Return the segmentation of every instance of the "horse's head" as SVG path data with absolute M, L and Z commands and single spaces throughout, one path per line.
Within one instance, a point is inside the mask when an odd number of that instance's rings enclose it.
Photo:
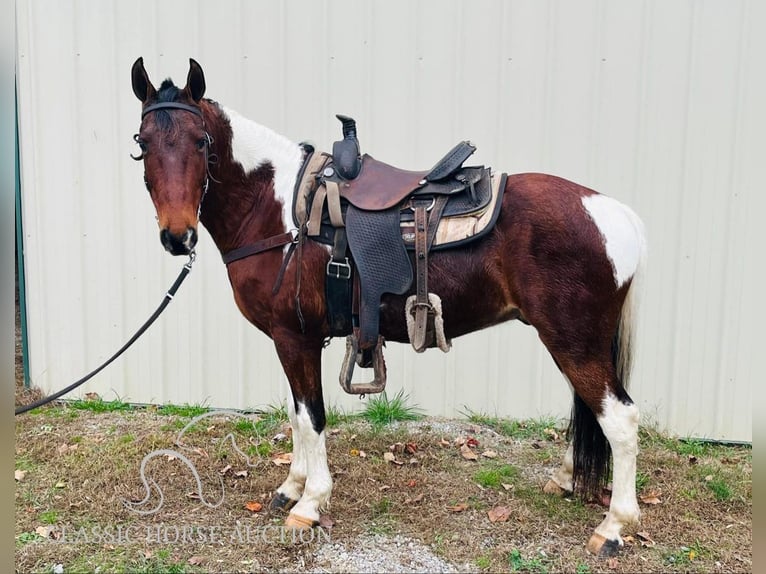
M 208 185 L 208 150 L 211 140 L 206 130 L 200 102 L 205 92 L 205 82 L 203 72 L 199 64 L 191 59 L 186 85 L 182 90 L 166 79 L 158 90 L 153 86 L 143 65 L 143 59 L 139 58 L 132 67 L 132 86 L 134 94 L 143 104 L 141 128 L 134 138 L 141 149 L 141 154 L 133 159 L 143 160 L 145 184 L 156 209 L 161 241 L 166 250 L 174 255 L 190 254 L 197 242 L 197 226 L 203 197 Z

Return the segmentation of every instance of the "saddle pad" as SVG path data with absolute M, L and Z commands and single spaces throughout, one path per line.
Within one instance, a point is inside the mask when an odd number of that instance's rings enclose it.
M 505 173 L 493 174 L 487 178 L 486 187 L 482 190 L 487 196 L 482 208 L 462 215 L 450 216 L 443 215 L 439 222 L 431 250 L 436 250 L 461 246 L 482 237 L 494 227 L 500 212 L 507 178 Z M 401 232 L 402 238 L 408 250 L 414 250 L 415 244 L 414 221 L 405 221 L 403 216 L 401 226 Z M 445 207 L 445 213 L 450 205 L 451 201 Z
M 361 298 L 359 310 L 359 348 L 372 348 L 378 342 L 380 299 L 384 293 L 403 294 L 410 288 L 413 277 L 411 264 L 401 236 L 399 222 L 400 213 L 398 205 L 384 211 L 368 212 L 349 204 L 346 214 L 345 223 L 349 247 L 357 267 L 361 288 Z

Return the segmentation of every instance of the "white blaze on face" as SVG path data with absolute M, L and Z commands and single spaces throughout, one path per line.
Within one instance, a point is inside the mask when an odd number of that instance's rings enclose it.
M 272 164 L 274 171 L 274 188 L 276 197 L 282 200 L 283 206 L 282 218 L 286 229 L 293 229 L 292 211 L 293 193 L 295 182 L 303 160 L 303 152 L 300 146 L 272 130 L 244 117 L 235 111 L 221 106 L 230 123 L 232 131 L 232 156 L 243 168 L 246 174 L 267 163 Z
M 645 247 L 644 243 L 643 224 L 635 213 L 629 208 L 615 199 L 599 194 L 582 197 L 582 204 L 598 228 L 603 239 L 607 255 L 612 265 L 616 286 L 619 288 L 635 274 L 639 266 Z

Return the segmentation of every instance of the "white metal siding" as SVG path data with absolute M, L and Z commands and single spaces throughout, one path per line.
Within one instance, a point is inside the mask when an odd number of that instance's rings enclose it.
M 20 128 L 31 379 L 48 392 L 60 388 L 110 356 L 152 311 L 183 263 L 161 250 L 152 206 L 143 189 L 141 166 L 129 159 L 141 109 L 130 88 L 130 65 L 141 55 L 155 84 L 168 75 L 183 85 L 191 56 L 204 66 L 209 96 L 298 141 L 307 139 L 326 150 L 340 134 L 335 112 L 356 117 L 364 151 L 411 170 L 429 166 L 461 138 L 479 145 L 473 160 L 507 172 L 542 171 L 566 177 L 629 203 L 645 221 L 649 242 L 649 262 L 641 315 L 637 364 L 631 392 L 645 418 L 680 435 L 752 440 L 752 387 L 762 374 L 754 368 L 755 342 L 764 319 L 754 287 L 766 279 L 756 260 L 764 202 L 756 183 L 756 162 L 762 162 L 766 81 L 763 74 L 765 4 L 754 1 L 609 2 L 605 1 L 339 1 L 309 2 L 67 1 L 21 0 L 17 3 Z M 218 253 L 203 230 L 194 271 L 165 315 L 127 354 L 81 390 L 137 402 L 205 403 L 217 407 L 259 407 L 284 401 L 289 390 L 270 341 L 238 315 Z M 515 322 L 458 339 L 447 356 L 435 349 L 418 356 L 406 345 L 390 344 L 386 350 L 390 392 L 403 388 L 429 414 L 455 416 L 465 409 L 512 417 L 567 416 L 570 391 L 532 329 Z M 325 353 L 325 400 L 353 411 L 361 401 L 343 394 L 337 382 L 344 342 L 336 339 Z

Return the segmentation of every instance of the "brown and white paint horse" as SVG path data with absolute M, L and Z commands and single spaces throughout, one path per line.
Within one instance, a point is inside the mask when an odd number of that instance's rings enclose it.
M 640 519 L 635 489 L 638 409 L 626 392 L 635 319 L 636 285 L 645 257 L 644 227 L 632 210 L 617 201 L 569 181 L 550 175 L 529 173 L 508 176 L 501 211 L 493 232 L 467 248 L 435 252 L 429 258 L 429 290 L 441 296 L 446 337 L 453 338 L 518 317 L 534 327 L 574 391 L 571 443 L 560 468 L 553 475 L 545 491 L 577 491 L 591 496 L 605 484 L 613 457 L 613 491 L 609 510 L 587 544 L 591 553 L 612 554 L 622 545 L 621 528 Z M 162 244 L 172 255 L 189 254 L 196 245 L 198 221 L 207 229 L 222 254 L 290 230 L 294 184 L 305 155 L 303 147 L 209 99 L 204 99 L 205 83 L 202 68 L 192 59 L 186 85 L 182 90 L 166 79 L 157 90 L 152 84 L 139 57 L 132 69 L 132 90 L 144 105 L 140 133 L 136 135 L 145 169 L 145 183 L 156 209 Z M 329 254 L 326 247 L 309 240 L 302 247 L 300 301 L 304 325 L 297 316 L 295 300 L 298 258 L 289 259 L 281 289 L 272 293 L 287 248 L 273 249 L 228 264 L 228 273 L 236 304 L 245 317 L 272 339 L 290 384 L 293 400 L 288 405 L 294 440 L 293 461 L 286 479 L 277 490 L 271 506 L 291 511 L 284 524 L 292 528 L 310 528 L 318 522 L 320 511 L 328 506 L 332 487 L 325 446 L 325 416 L 320 371 L 323 345 L 329 334 L 324 294 L 324 276 Z M 382 297 L 380 331 L 387 341 L 408 342 L 404 308 L 407 295 Z M 212 164 L 208 152 L 218 159 Z

